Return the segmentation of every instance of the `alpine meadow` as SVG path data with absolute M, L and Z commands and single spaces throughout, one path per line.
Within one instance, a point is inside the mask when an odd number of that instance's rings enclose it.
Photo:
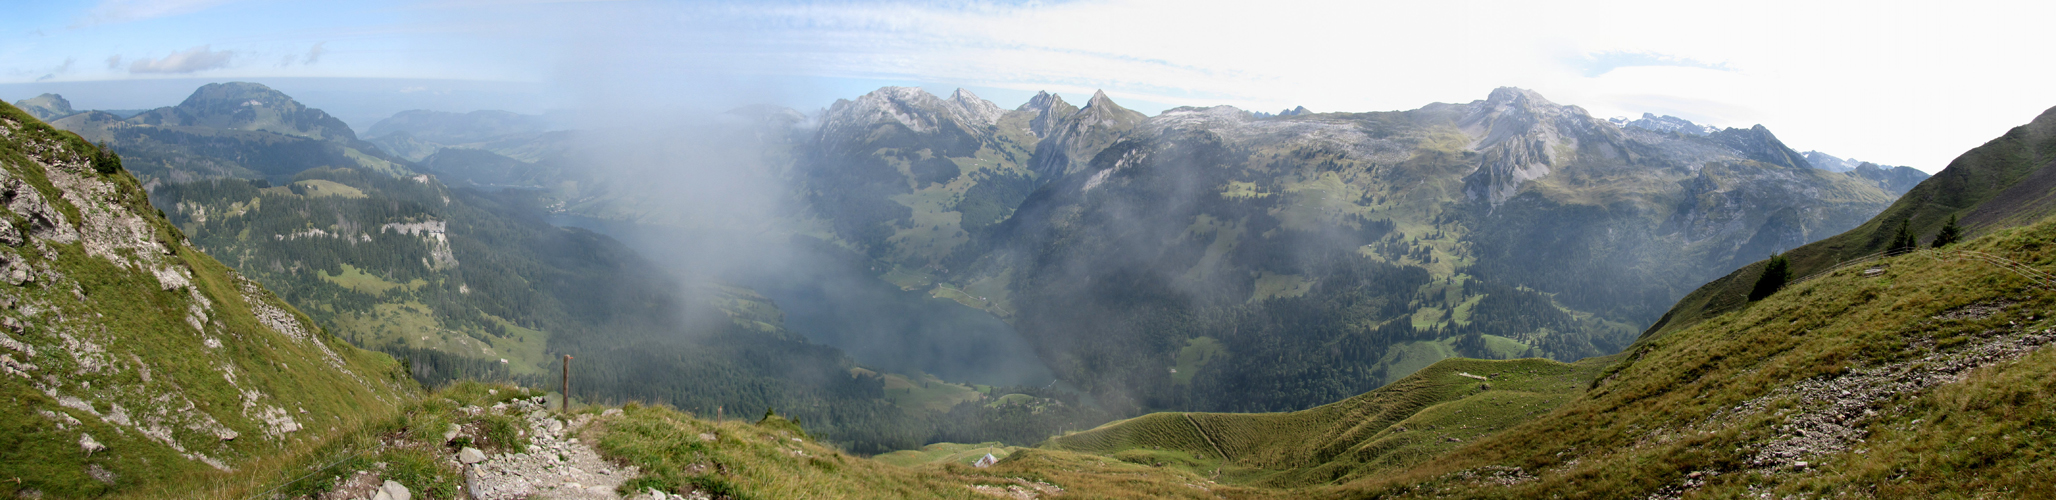
M 667 499 L 2056 498 L 2056 343 L 2056 96 L 2029 48 L 2051 6 L 1811 4 L 1728 10 L 1598 2 L 853 2 L 303 2 L 106 0 L 0 7 L 0 289 L 1 497 L 29 499 Z

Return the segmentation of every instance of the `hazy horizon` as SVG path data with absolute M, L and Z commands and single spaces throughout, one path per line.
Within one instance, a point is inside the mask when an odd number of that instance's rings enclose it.
M 1043 90 L 1081 98 L 1102 89 L 1125 106 L 1150 114 L 1172 107 L 1226 105 L 1267 113 L 1300 105 L 1316 111 L 1409 110 L 1431 102 L 1469 102 L 1500 86 L 1523 87 L 1604 118 L 1656 113 L 1721 127 L 1767 126 L 1791 145 L 1935 172 L 1958 154 L 2056 105 L 2056 91 L 2041 85 L 2056 69 L 2019 63 L 2006 48 L 2033 45 L 2034 22 L 2056 7 L 1995 2 L 1881 6 L 1869 3 L 1771 4 L 1719 9 L 1597 1 L 1544 4 L 1490 2 L 1248 5 L 1229 3 L 1200 5 L 1132 0 L 1013 3 L 535 1 L 515 4 L 462 1 L 383 0 L 340 5 L 217 0 L 106 0 L 25 5 L 1 23 L 0 82 L 7 87 L 181 79 L 274 81 L 289 78 L 392 79 L 526 90 L 492 103 L 448 106 L 448 111 L 699 107 L 717 110 L 761 102 L 810 111 L 885 85 L 918 86 L 940 94 L 961 86 L 1004 106 Z M 279 88 L 360 128 L 378 112 L 278 83 Z M 419 84 L 393 87 L 377 99 L 408 103 L 399 91 Z M 128 107 L 79 96 L 84 107 Z

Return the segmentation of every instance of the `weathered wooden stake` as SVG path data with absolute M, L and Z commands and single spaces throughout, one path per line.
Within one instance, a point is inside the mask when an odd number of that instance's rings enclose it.
M 563 356 L 563 366 L 562 385 L 560 407 L 560 413 L 568 413 L 569 391 L 569 362 L 574 358 L 567 354 Z

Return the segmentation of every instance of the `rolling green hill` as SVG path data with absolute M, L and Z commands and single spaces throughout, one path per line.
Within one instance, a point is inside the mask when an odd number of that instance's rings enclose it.
M 1222 482 L 1285 487 L 1307 486 L 1401 470 L 1543 414 L 1578 396 L 1604 363 L 1595 361 L 1567 364 L 1543 359 L 1497 360 L 1446 359 L 1369 393 L 1302 411 L 1283 413 L 1154 413 L 1051 439 L 1042 448 L 1101 454 L 1141 464 L 1175 464 L 1179 469 L 1206 474 Z

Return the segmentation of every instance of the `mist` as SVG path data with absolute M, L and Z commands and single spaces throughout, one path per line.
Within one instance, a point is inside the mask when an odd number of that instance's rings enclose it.
M 553 223 L 584 228 L 612 236 L 675 274 L 693 301 L 704 301 L 713 286 L 724 283 L 747 287 L 774 301 L 784 314 L 786 327 L 810 340 L 839 348 L 866 367 L 888 372 L 933 374 L 946 380 L 993 385 L 1047 385 L 1055 378 L 1007 323 L 987 313 L 926 295 L 926 290 L 904 290 L 877 277 L 877 262 L 825 239 L 824 223 L 812 216 L 790 178 L 795 158 L 813 138 L 812 117 L 782 107 L 752 106 L 719 112 L 692 109 L 584 111 L 568 113 L 572 136 L 568 150 L 539 160 L 538 164 L 581 180 L 576 189 L 558 188 L 567 212 L 551 216 Z M 703 325 L 726 318 L 687 318 L 688 324 Z M 711 311 L 706 308 L 681 308 L 686 311 Z

